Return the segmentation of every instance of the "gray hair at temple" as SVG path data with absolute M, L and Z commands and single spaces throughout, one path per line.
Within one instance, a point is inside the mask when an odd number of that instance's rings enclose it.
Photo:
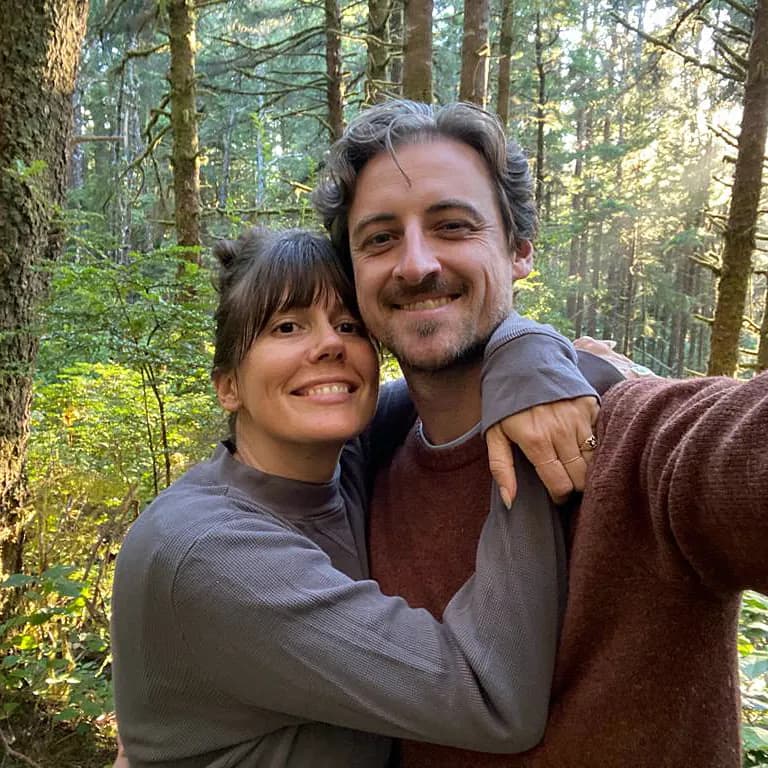
M 526 156 L 515 141 L 506 139 L 502 126 L 495 116 L 473 104 L 455 103 L 443 106 L 434 106 L 406 100 L 394 100 L 370 107 L 350 123 L 343 135 L 331 148 L 323 175 L 312 195 L 312 202 L 320 215 L 335 247 L 348 269 L 350 258 L 348 235 L 348 213 L 353 201 L 357 177 L 368 161 L 382 152 L 388 152 L 397 164 L 396 148 L 403 145 L 420 143 L 444 138 L 464 143 L 479 153 L 486 162 L 496 194 L 510 247 L 522 240 L 533 240 L 537 232 L 538 221 L 531 176 Z

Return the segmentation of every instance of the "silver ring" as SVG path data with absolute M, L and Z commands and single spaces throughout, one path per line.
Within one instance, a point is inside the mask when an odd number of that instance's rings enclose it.
M 582 452 L 595 450 L 598 444 L 597 438 L 595 434 L 593 433 L 581 444 L 580 449 Z

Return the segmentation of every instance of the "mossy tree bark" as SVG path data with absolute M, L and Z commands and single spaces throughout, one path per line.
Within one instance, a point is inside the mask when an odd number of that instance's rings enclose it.
M 365 100 L 368 105 L 385 100 L 387 92 L 391 87 L 387 79 L 387 69 L 390 58 L 390 44 L 388 32 L 388 23 L 392 5 L 392 0 L 369 0 L 368 5 L 367 38 L 366 37 L 367 55 L 365 90 Z
M 463 33 L 461 53 L 461 66 L 459 96 L 460 100 L 470 102 L 485 107 L 487 103 L 488 77 L 490 56 L 489 27 L 490 8 L 488 0 L 465 0 Z
M 191 261 L 199 262 L 200 230 L 200 200 L 198 126 L 196 103 L 195 51 L 196 47 L 196 14 L 194 0 L 170 0 L 168 5 L 170 44 L 170 59 L 171 121 L 173 137 L 172 163 L 175 206 L 175 221 L 178 245 L 190 247 L 186 257 Z
M 433 0 L 404 0 L 405 29 L 402 78 L 403 82 L 403 96 L 408 99 L 428 103 L 432 102 L 432 22 Z
M 503 126 L 507 127 L 509 116 L 511 62 L 514 39 L 514 0 L 504 0 L 502 4 L 502 12 L 499 42 L 499 60 L 497 106 L 496 111 Z
M 22 569 L 24 511 L 28 492 L 25 467 L 33 370 L 38 347 L 34 324 L 39 301 L 44 295 L 49 282 L 48 266 L 59 256 L 62 247 L 61 208 L 65 199 L 67 152 L 72 123 L 72 100 L 88 8 L 88 0 L 42 0 L 20 3 L 13 0 L 0 0 L 0 195 L 0 566 L 3 576 Z
M 340 45 L 341 27 L 341 15 L 338 0 L 325 0 L 326 59 L 328 124 L 329 138 L 331 144 L 340 138 L 344 130 L 342 69 Z
M 763 162 L 768 126 L 768 0 L 759 0 L 756 7 L 745 82 L 743 111 L 731 200 L 725 233 L 717 300 L 711 334 L 711 347 L 708 368 L 709 375 L 734 376 L 738 369 L 739 343 L 755 244 L 755 231 L 761 191 Z

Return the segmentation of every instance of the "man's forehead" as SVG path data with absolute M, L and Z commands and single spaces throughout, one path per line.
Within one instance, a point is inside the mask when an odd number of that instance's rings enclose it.
M 437 212 L 441 209 L 460 207 L 476 213 L 478 208 L 475 203 L 495 197 L 494 185 L 485 158 L 471 145 L 449 137 L 430 135 L 397 145 L 391 152 L 383 150 L 371 156 L 359 170 L 352 196 L 350 210 L 357 219 L 391 215 L 394 208 L 407 197 L 423 193 L 428 196 L 421 200 L 425 213 Z

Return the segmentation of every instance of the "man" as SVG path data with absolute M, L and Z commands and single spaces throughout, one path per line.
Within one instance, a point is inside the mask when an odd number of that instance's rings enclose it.
M 332 150 L 325 180 L 314 197 L 335 244 L 353 268 L 361 311 L 369 328 L 399 359 L 419 420 L 375 481 L 370 524 L 371 567 L 383 590 L 440 615 L 448 598 L 472 572 L 475 547 L 488 504 L 490 476 L 477 424 L 488 427 L 511 410 L 494 411 L 491 397 L 481 404 L 482 348 L 512 305 L 511 283 L 529 273 L 536 219 L 527 164 L 515 144 L 506 145 L 499 125 L 487 113 L 465 104 L 437 108 L 406 102 L 393 102 L 370 109 L 353 122 Z M 637 478 L 648 467 L 636 426 L 626 419 L 610 441 L 622 459 L 620 484 L 613 494 L 604 470 L 599 473 L 602 484 L 570 520 L 569 597 L 565 611 L 547 731 L 541 744 L 524 755 L 488 755 L 414 743 L 402 744 L 402 767 L 415 768 L 506 766 L 512 768 L 737 767 L 740 763 L 735 642 L 740 589 L 768 589 L 768 518 L 763 495 L 733 511 L 734 530 L 729 532 L 722 494 L 716 516 L 695 494 L 706 488 L 706 470 L 686 485 L 659 481 L 657 495 Z M 552 469 L 559 478 L 591 444 L 583 443 L 569 456 L 546 442 L 527 451 L 541 475 Z M 668 457 L 679 446 L 667 436 L 655 454 L 659 471 L 684 474 Z M 524 503 L 534 481 L 531 466 L 518 461 L 519 503 Z M 744 473 L 725 473 L 720 446 L 717 483 L 743 485 Z M 768 494 L 768 472 L 754 470 L 745 477 L 758 483 L 754 492 Z M 510 395 L 497 380 L 494 391 L 507 405 Z M 692 495 L 666 499 L 662 490 Z M 683 439 L 687 423 L 684 418 L 675 438 Z

